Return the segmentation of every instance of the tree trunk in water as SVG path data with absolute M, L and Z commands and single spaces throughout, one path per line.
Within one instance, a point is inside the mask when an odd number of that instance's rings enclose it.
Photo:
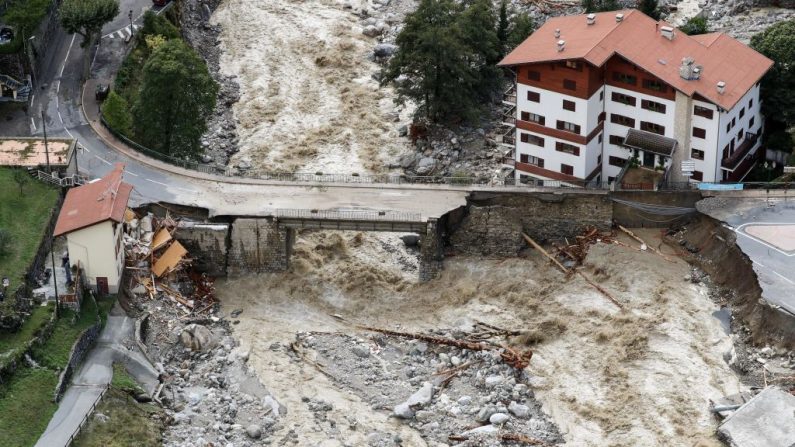
M 90 76 L 91 60 L 91 54 L 95 39 L 95 33 L 89 33 L 86 39 L 88 43 L 85 47 L 84 59 L 83 64 L 83 73 L 82 77 L 83 81 L 88 80 Z

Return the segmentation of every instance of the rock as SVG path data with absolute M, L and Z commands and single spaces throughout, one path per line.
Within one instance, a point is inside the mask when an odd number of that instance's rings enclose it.
M 460 366 L 462 362 L 460 358 L 459 357 L 454 355 L 450 357 L 450 361 L 453 366 Z
M 491 388 L 495 387 L 503 382 L 503 378 L 500 376 L 487 376 L 485 380 L 485 384 L 486 386 Z
M 524 418 L 528 416 L 530 410 L 528 406 L 516 403 L 517 402 L 513 401 L 508 405 L 508 411 L 515 416 L 519 418 Z
M 433 157 L 425 157 L 421 158 L 416 169 L 416 173 L 419 175 L 427 175 L 431 173 L 435 170 L 437 161 Z
M 492 425 L 501 425 L 507 422 L 510 418 L 511 417 L 504 413 L 494 413 L 494 414 L 490 416 L 489 421 Z
M 407 125 L 403 125 L 398 128 L 398 133 L 400 137 L 406 137 L 408 134 L 408 127 Z M 413 162 L 413 158 L 412 156 L 412 160 Z
M 180 340 L 183 346 L 193 351 L 205 352 L 211 349 L 215 346 L 216 342 L 212 332 L 205 326 L 197 324 L 190 324 L 184 328 L 180 334 Z
M 406 402 L 409 406 L 424 406 L 430 403 L 432 399 L 433 393 L 433 385 L 429 382 L 423 382 L 422 387 L 408 398 Z
M 420 239 L 419 235 L 413 234 L 409 234 L 411 235 L 405 235 L 400 237 L 406 247 L 416 247 L 419 243 Z
M 368 25 L 363 29 L 362 33 L 366 36 L 371 37 L 376 37 L 381 34 L 381 31 L 374 25 Z
M 459 405 L 464 406 L 469 406 L 472 402 L 472 398 L 469 396 L 465 396 L 467 395 L 460 397 L 457 402 Z
M 253 424 L 249 425 L 246 429 L 246 433 L 250 438 L 255 439 L 259 439 L 262 435 L 262 429 L 259 425 Z
M 203 154 L 201 158 L 202 162 L 205 163 L 210 163 L 213 161 L 213 157 L 208 154 Z
M 237 168 L 241 170 L 246 170 L 251 169 L 252 166 L 250 161 L 246 160 L 242 160 L 237 163 Z
M 107 415 L 100 413 L 96 413 L 94 416 L 94 420 L 102 424 L 107 423 L 110 419 Z
M 368 358 L 370 355 L 370 350 L 366 346 L 356 345 L 350 350 L 355 354 L 355 355 L 361 358 Z
M 434 412 L 426 410 L 420 410 L 415 413 L 415 417 L 417 421 L 424 422 L 430 421 L 433 417 L 434 416 Z
M 414 417 L 414 413 L 411 409 L 408 404 L 404 402 L 395 406 L 393 410 L 394 415 L 400 418 L 406 419 L 410 419 Z
M 390 57 L 397 51 L 397 46 L 392 44 L 382 43 L 376 45 L 373 50 L 373 55 L 378 58 L 383 58 Z
M 467 431 L 462 434 L 466 435 L 473 435 L 492 434 L 496 433 L 498 429 L 493 425 L 487 425 L 479 427 Z
M 476 419 L 479 422 L 484 422 L 489 421 L 491 416 L 496 413 L 495 407 L 491 406 L 482 407 L 478 413 L 477 412 Z

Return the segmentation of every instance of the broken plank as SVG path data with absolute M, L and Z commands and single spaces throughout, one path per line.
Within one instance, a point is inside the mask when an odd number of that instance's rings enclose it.
M 628 235 L 660 256 L 664 259 L 669 262 L 675 262 L 669 258 L 659 250 L 646 243 L 645 241 L 635 234 L 621 225 L 616 225 L 619 229 Z
M 563 273 L 568 274 L 570 273 L 568 269 L 564 266 L 552 256 L 542 247 L 534 241 L 534 240 L 524 233 L 521 234 L 530 245 L 556 264 L 557 267 L 560 268 Z

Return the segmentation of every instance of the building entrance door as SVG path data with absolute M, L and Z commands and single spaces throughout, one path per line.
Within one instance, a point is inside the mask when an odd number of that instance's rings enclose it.
M 108 281 L 107 277 L 98 277 L 96 278 L 97 286 L 97 290 L 100 295 L 107 295 L 109 292 Z
M 655 156 L 655 154 L 653 153 L 648 152 L 644 152 L 643 159 L 643 166 L 651 168 L 654 168 Z

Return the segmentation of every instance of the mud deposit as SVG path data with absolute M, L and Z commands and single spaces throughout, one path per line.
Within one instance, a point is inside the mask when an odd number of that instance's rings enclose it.
M 240 86 L 241 99 L 233 107 L 238 126 L 240 152 L 233 156 L 231 164 L 249 166 L 254 170 L 279 171 L 361 173 L 379 171 L 409 150 L 406 141 L 398 137 L 396 121 L 401 119 L 394 110 L 392 89 L 381 89 L 372 77 L 378 67 L 367 59 L 377 41 L 362 35 L 362 28 L 351 11 L 345 11 L 339 2 L 319 0 L 296 2 L 285 0 L 258 1 L 229 0 L 222 3 L 213 16 L 213 22 L 222 26 L 222 51 L 221 64 L 223 75 L 236 76 Z
M 250 350 L 250 363 L 269 392 L 287 409 L 271 439 L 284 439 L 285 433 L 297 433 L 295 445 L 456 445 L 448 436 L 490 424 L 479 420 L 480 409 L 493 405 L 526 404 L 531 414 L 526 420 L 508 412 L 508 423 L 492 436 L 510 431 L 555 442 L 557 428 L 566 446 L 721 445 L 714 437 L 716 422 L 708 411 L 708 402 L 743 389 L 722 356 L 731 350 L 731 340 L 712 313 L 720 308 L 710 300 L 706 286 L 689 281 L 690 267 L 680 258 L 669 264 L 654 254 L 616 245 L 595 245 L 590 251 L 582 270 L 626 305 L 622 312 L 579 278 L 566 279 L 532 251 L 524 259 L 488 260 L 460 257 L 447 258 L 441 279 L 418 285 L 408 261 L 417 255 L 403 247 L 397 235 L 382 235 L 375 240 L 343 232 L 299 235 L 291 272 L 223 281 L 217 285 L 225 314 L 242 308 L 233 331 L 244 349 Z M 450 336 L 471 331 L 478 321 L 523 332 L 505 343 L 535 349 L 529 368 L 515 375 L 497 360 L 471 366 L 441 389 L 435 385 L 428 407 L 406 420 L 394 417 L 394 407 L 435 379 L 434 373 L 454 366 L 452 358 L 478 359 L 481 354 L 433 346 L 419 353 L 409 343 L 356 329 L 357 324 L 403 331 L 439 332 Z M 486 386 L 486 376 L 498 375 L 513 386 L 494 390 Z M 660 242 L 659 232 L 638 232 L 648 243 Z M 463 408 L 457 400 L 467 394 L 478 411 Z M 322 419 L 308 404 L 319 400 L 325 403 Z

